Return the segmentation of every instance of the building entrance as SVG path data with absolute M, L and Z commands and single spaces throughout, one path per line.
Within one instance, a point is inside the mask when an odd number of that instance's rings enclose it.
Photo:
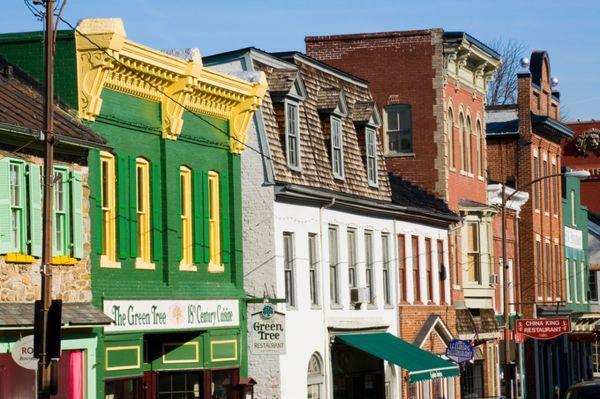
M 385 382 L 384 365 L 383 360 L 362 351 L 339 342 L 336 342 L 332 347 L 332 362 L 334 399 L 376 399 L 383 398 L 385 394 Z

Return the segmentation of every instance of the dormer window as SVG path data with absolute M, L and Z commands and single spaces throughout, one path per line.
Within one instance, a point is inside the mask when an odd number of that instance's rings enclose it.
M 365 130 L 366 156 L 366 162 L 368 181 L 369 185 L 374 186 L 378 186 L 378 178 L 376 150 L 377 148 L 377 136 L 375 130 L 372 128 L 367 127 Z
M 341 121 L 340 119 L 332 115 L 330 119 L 331 127 L 331 150 L 332 168 L 334 177 L 338 179 L 344 179 L 344 168 L 343 143 Z
M 299 171 L 301 170 L 300 151 L 300 140 L 299 115 L 298 104 L 290 101 L 285 101 L 285 130 L 287 162 L 289 168 L 293 170 Z

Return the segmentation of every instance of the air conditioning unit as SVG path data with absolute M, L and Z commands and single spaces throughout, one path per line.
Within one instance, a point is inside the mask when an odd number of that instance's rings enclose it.
M 500 284 L 500 279 L 498 274 L 491 274 L 490 277 L 490 285 L 495 285 Z
M 370 291 L 368 287 L 361 287 L 357 288 L 351 288 L 350 291 L 350 302 L 354 305 L 365 303 L 368 303 L 370 300 Z

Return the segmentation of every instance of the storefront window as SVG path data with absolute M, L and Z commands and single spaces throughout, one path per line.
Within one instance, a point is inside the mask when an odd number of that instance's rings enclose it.
M 471 364 L 467 364 L 461 374 L 461 391 L 464 399 L 483 397 L 483 372 L 484 366 L 482 360 L 477 360 Z
M 234 387 L 235 389 L 236 370 L 216 370 L 212 372 L 212 380 L 211 399 L 233 399 L 235 394 Z
M 130 378 L 128 379 L 124 379 L 109 381 L 106 382 L 105 389 L 105 399 L 142 399 L 142 378 Z
M 178 373 L 159 373 L 158 378 L 158 399 L 164 399 L 189 398 L 201 398 L 202 392 L 202 377 L 201 372 Z M 226 396 L 216 396 L 216 398 L 226 398 Z

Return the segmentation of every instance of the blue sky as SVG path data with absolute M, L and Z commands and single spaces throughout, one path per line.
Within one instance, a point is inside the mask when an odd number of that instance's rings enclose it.
M 552 74 L 558 77 L 562 106 L 567 108 L 570 119 L 600 119 L 600 0 L 503 0 L 422 0 L 418 1 L 394 0 L 365 1 L 349 0 L 302 0 L 298 1 L 274 0 L 219 1 L 199 0 L 69 0 L 62 15 L 73 24 L 81 18 L 122 17 L 129 38 L 154 48 L 197 47 L 206 55 L 253 45 L 268 51 L 304 50 L 303 36 L 329 34 L 413 29 L 440 27 L 446 30 L 464 30 L 486 43 L 498 38 L 512 39 L 524 43 L 529 50 L 546 49 L 550 54 Z M 3 0 L 0 32 L 38 30 L 42 25 L 28 11 L 22 0 Z

